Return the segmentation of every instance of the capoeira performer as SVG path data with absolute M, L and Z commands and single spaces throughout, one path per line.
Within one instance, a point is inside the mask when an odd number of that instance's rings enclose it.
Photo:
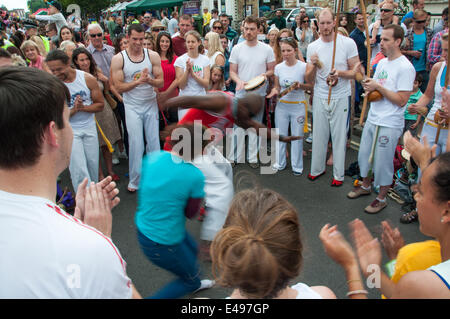
M 201 170 L 205 176 L 205 206 L 206 216 L 203 222 L 200 238 L 204 241 L 202 251 L 206 251 L 209 244 L 224 224 L 231 201 L 234 195 L 233 184 L 233 175 L 231 165 L 215 145 L 221 142 L 226 133 L 231 131 L 235 123 L 245 129 L 252 127 L 258 130 L 266 127 L 251 118 L 261 110 L 260 96 L 255 94 L 249 94 L 239 99 L 230 94 L 223 92 L 211 92 L 204 96 L 181 96 L 170 99 L 164 104 L 164 108 L 190 108 L 177 125 L 181 125 L 198 121 L 208 128 L 215 141 L 206 147 L 203 156 L 194 159 L 193 164 Z M 297 136 L 272 136 L 268 130 L 268 138 L 277 138 L 287 142 L 300 138 Z M 169 135 L 163 148 L 170 151 Z M 177 126 L 173 126 L 167 130 L 172 130 Z
M 369 195 L 371 191 L 371 177 L 368 173 L 372 165 L 374 174 L 374 186 L 380 186 L 379 194 L 373 202 L 365 208 L 365 212 L 371 214 L 377 213 L 387 206 L 386 195 L 392 183 L 394 171 L 393 161 L 397 144 L 403 131 L 405 106 L 413 89 L 413 85 L 415 77 L 415 69 L 406 57 L 401 54 L 400 48 L 404 35 L 404 31 L 400 26 L 392 24 L 384 27 L 381 37 L 381 50 L 385 58 L 378 63 L 373 79 L 367 79 L 362 82 L 366 94 L 376 90 L 382 95 L 382 99 L 371 103 L 367 121 L 364 126 L 358 156 L 358 161 L 360 168 L 360 174 L 363 178 L 363 183 L 348 194 L 348 198 L 353 199 L 363 195 Z
M 442 50 L 441 58 L 445 61 L 436 63 L 431 70 L 428 85 L 426 90 L 417 103 L 410 105 L 410 113 L 413 112 L 419 114 L 427 114 L 424 126 L 423 127 L 421 137 L 421 143 L 426 138 L 430 146 L 437 144 L 437 148 L 436 151 L 437 155 L 449 151 L 446 148 L 446 144 L 448 133 L 448 124 L 449 114 L 442 109 L 442 93 L 448 83 L 448 74 L 446 61 L 448 58 L 448 32 L 442 36 L 441 42 Z M 434 98 L 433 106 L 429 112 L 427 106 L 431 101 Z
M 284 61 L 275 66 L 275 85 L 271 92 L 267 97 L 268 99 L 278 94 L 279 98 L 275 111 L 275 122 L 276 126 L 279 130 L 280 134 L 287 135 L 290 126 L 292 135 L 303 136 L 306 115 L 305 111 L 306 101 L 304 90 L 312 88 L 312 85 L 303 83 L 306 69 L 306 63 L 297 59 L 298 47 L 297 41 L 293 38 L 280 38 L 280 45 L 281 51 Z M 292 171 L 295 176 L 302 176 L 303 168 L 303 140 L 298 140 L 291 143 L 291 149 L 290 154 Z M 286 168 L 286 143 L 281 142 L 277 142 L 277 160 L 273 168 L 275 170 L 282 170 Z
M 95 119 L 95 113 L 103 110 L 104 104 L 104 98 L 96 79 L 91 75 L 80 70 L 77 70 L 71 67 L 71 61 L 68 55 L 60 50 L 53 50 L 46 56 L 46 62 L 52 73 L 54 75 L 63 82 L 70 91 L 71 99 L 69 103 L 70 115 L 70 121 L 73 131 L 73 141 L 69 169 L 74 190 L 78 190 L 78 187 L 86 177 L 89 182 L 98 182 L 99 158 L 99 144 Z
M 114 83 L 119 93 L 123 93 L 126 120 L 129 139 L 129 177 L 128 192 L 134 192 L 138 189 L 142 159 L 144 152 L 144 131 L 147 144 L 145 151 L 148 153 L 160 149 L 159 138 L 159 123 L 158 108 L 156 98 L 156 94 L 153 88 L 159 88 L 163 87 L 164 83 L 160 57 L 156 52 L 149 50 L 143 48 L 144 30 L 140 24 L 131 24 L 128 30 L 128 36 L 129 44 L 127 49 L 114 56 L 111 63 L 111 72 Z
M 307 58 L 308 65 L 306 73 L 306 82 L 315 82 L 313 102 L 313 135 L 311 171 L 307 178 L 313 181 L 325 174 L 327 149 L 330 135 L 331 134 L 333 157 L 333 178 L 331 186 L 341 186 L 344 180 L 348 114 L 350 106 L 349 101 L 351 94 L 351 85 L 350 80 L 354 79 L 356 71 L 353 69 L 358 66 L 359 60 L 357 46 L 352 39 L 335 33 L 335 15 L 329 8 L 325 8 L 318 14 L 320 38 L 308 45 Z M 332 70 L 332 54 L 335 40 L 336 44 L 334 52 L 335 60 L 334 68 Z M 331 98 L 328 102 L 329 89 L 332 85 Z

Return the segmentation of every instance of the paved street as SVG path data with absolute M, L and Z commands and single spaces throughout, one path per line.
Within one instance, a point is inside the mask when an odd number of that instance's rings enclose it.
M 331 187 L 332 170 L 329 166 L 326 174 L 316 181 L 312 182 L 307 179 L 312 154 L 308 151 L 304 161 L 305 167 L 303 175 L 299 177 L 293 176 L 289 168 L 274 175 L 259 175 L 259 171 L 251 168 L 245 164 L 240 164 L 234 168 L 235 175 L 241 176 L 243 171 L 250 173 L 258 183 L 264 187 L 270 188 L 280 193 L 297 208 L 302 228 L 302 238 L 304 245 L 304 264 L 300 275 L 295 282 L 303 282 L 309 285 L 325 285 L 332 289 L 339 298 L 346 298 L 347 289 L 345 276 L 340 267 L 327 257 L 318 238 L 319 231 L 325 223 L 338 224 L 341 231 L 349 240 L 349 231 L 347 223 L 358 217 L 363 220 L 375 236 L 381 233 L 380 222 L 387 219 L 400 229 L 407 243 L 427 239 L 420 233 L 418 223 L 403 225 L 398 221 L 401 214 L 400 205 L 388 198 L 388 207 L 377 215 L 369 215 L 363 212 L 364 207 L 372 201 L 375 195 L 354 200 L 346 199 L 346 193 L 352 189 L 352 178 L 346 177 L 343 187 L 337 188 Z M 143 297 L 153 294 L 174 276 L 149 262 L 140 250 L 136 237 L 134 218 L 136 207 L 136 195 L 127 193 L 126 189 L 128 180 L 125 176 L 128 169 L 127 161 L 122 160 L 121 164 L 114 166 L 115 171 L 121 178 L 119 185 L 121 202 L 113 212 L 113 228 L 112 237 L 126 261 L 128 274 Z M 197 293 L 194 297 L 225 298 L 230 291 L 216 286 L 215 288 Z M 187 229 L 195 238 L 199 238 L 201 223 L 195 219 L 187 221 Z M 357 159 L 357 152 L 350 148 L 347 153 L 347 159 L 346 167 Z M 203 270 L 206 277 L 211 277 L 211 263 L 202 263 Z M 369 289 L 369 298 L 381 298 L 376 289 Z M 62 185 L 70 185 L 67 170 L 63 175 Z M 305 149 L 309 150 L 311 146 L 305 143 Z M 388 262 L 385 257 L 383 262 Z

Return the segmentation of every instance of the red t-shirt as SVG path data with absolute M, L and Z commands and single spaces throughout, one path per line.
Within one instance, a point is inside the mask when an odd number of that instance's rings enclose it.
M 172 83 L 176 78 L 176 71 L 174 65 L 175 62 L 178 56 L 174 56 L 171 63 L 169 63 L 169 60 L 161 60 L 161 64 L 163 72 L 164 80 L 164 86 L 158 90 L 160 91 L 158 92 L 163 92 L 167 90 Z M 178 88 L 176 88 L 175 93 L 177 93 L 170 97 L 179 95 L 178 94 Z
M 203 110 L 192 108 L 186 113 L 178 123 L 180 125 L 188 123 L 194 123 L 194 121 L 201 121 L 201 124 L 213 130 L 214 140 L 219 141 L 225 136 L 227 128 L 232 128 L 234 124 L 235 120 L 234 116 L 236 112 L 237 105 L 234 104 L 238 102 L 231 92 L 227 92 L 217 91 L 225 94 L 228 98 L 229 102 L 225 111 L 221 114 Z M 164 150 L 169 151 L 171 150 L 171 146 L 168 142 L 170 137 L 166 137 L 166 142 L 164 146 Z
M 172 39 L 172 43 L 175 54 L 179 57 L 187 52 L 187 50 L 185 40 L 183 37 L 177 36 L 173 38 Z

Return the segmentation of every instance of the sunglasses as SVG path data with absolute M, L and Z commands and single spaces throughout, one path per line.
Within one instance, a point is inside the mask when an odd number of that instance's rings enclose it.
M 156 28 L 152 29 L 152 31 L 159 32 L 165 30 L 164 28 Z
M 389 9 L 380 9 L 381 12 L 390 12 L 395 10 Z
M 311 21 L 307 20 L 303 20 L 303 23 L 309 23 Z
M 414 20 L 415 23 L 424 23 L 427 21 L 425 20 Z
M 213 26 L 213 29 L 223 29 L 223 27 L 219 26 Z
M 103 37 L 103 34 L 102 33 L 99 33 L 95 34 L 90 34 L 88 35 L 92 38 L 99 37 Z
M 279 39 L 279 42 L 284 41 L 285 41 L 289 42 L 294 40 L 294 38 L 292 37 L 283 37 Z

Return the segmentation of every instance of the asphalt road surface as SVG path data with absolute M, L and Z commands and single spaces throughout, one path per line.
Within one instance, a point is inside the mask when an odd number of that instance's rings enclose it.
M 369 215 L 364 212 L 364 208 L 374 199 L 376 195 L 350 200 L 345 196 L 352 188 L 352 177 L 346 177 L 343 186 L 338 188 L 330 186 L 332 175 L 332 168 L 328 167 L 325 175 L 313 182 L 307 179 L 311 161 L 310 144 L 304 143 L 307 155 L 304 159 L 304 172 L 302 176 L 293 176 L 289 166 L 285 170 L 273 175 L 260 175 L 258 169 L 252 169 L 246 164 L 239 164 L 234 168 L 235 180 L 250 179 L 264 187 L 278 192 L 294 205 L 298 211 L 302 229 L 301 233 L 304 246 L 304 261 L 301 275 L 291 283 L 303 282 L 310 286 L 321 285 L 327 286 L 335 293 L 338 298 L 346 298 L 347 289 L 346 280 L 343 270 L 326 255 L 318 236 L 320 229 L 327 223 L 337 225 L 346 238 L 350 241 L 348 223 L 356 218 L 361 219 L 367 225 L 374 235 L 380 238 L 381 232 L 380 222 L 388 219 L 394 226 L 398 226 L 406 242 L 409 243 L 429 239 L 420 233 L 418 222 L 406 225 L 400 223 L 401 207 L 398 203 L 388 198 L 388 206 L 377 215 Z M 113 211 L 113 225 L 112 238 L 127 263 L 127 273 L 143 297 L 151 296 L 160 288 L 175 277 L 171 274 L 148 261 L 140 249 L 136 236 L 136 230 L 134 219 L 137 203 L 137 195 L 126 192 L 128 179 L 125 175 L 128 171 L 128 161 L 122 159 L 120 164 L 114 166 L 115 173 L 119 175 L 121 179 L 118 183 L 121 202 Z M 220 287 L 215 287 L 187 297 L 226 298 L 231 290 Z M 197 219 L 187 221 L 186 226 L 188 230 L 195 238 L 199 239 L 201 224 Z M 346 158 L 346 168 L 353 162 L 357 160 L 357 152 L 349 147 Z M 201 262 L 204 278 L 212 278 L 211 271 L 211 262 Z M 374 299 L 381 298 L 378 289 L 367 289 L 369 293 L 368 297 Z M 71 185 L 67 169 L 62 175 L 62 182 L 64 186 Z M 384 254 L 383 264 L 388 261 Z M 245 170 L 249 174 L 242 174 Z

